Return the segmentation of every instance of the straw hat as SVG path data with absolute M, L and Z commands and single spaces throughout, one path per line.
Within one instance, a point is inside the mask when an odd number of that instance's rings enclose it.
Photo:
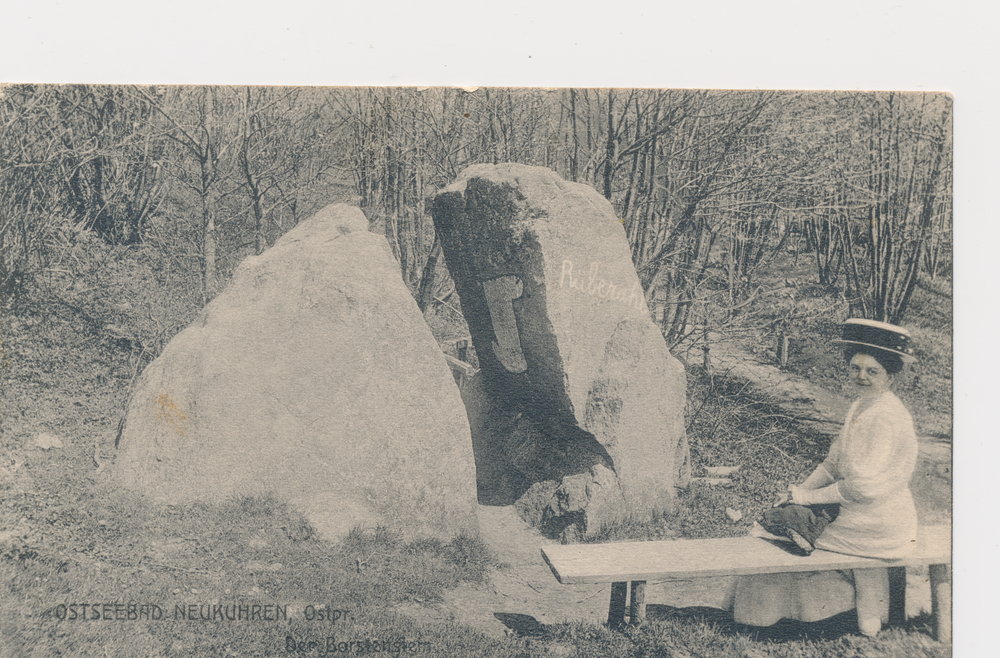
M 833 344 L 856 345 L 873 348 L 899 356 L 906 363 L 916 362 L 911 343 L 911 337 L 908 331 L 901 327 L 887 323 L 863 319 L 848 319 L 843 326 L 841 339 L 832 341 Z

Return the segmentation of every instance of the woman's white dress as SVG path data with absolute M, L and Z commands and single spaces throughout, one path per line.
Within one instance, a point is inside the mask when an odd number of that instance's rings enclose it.
M 887 391 L 862 413 L 857 413 L 860 401 L 855 402 L 848 413 L 845 424 L 820 467 L 826 469 L 845 502 L 841 503 L 839 516 L 822 533 L 815 544 L 818 549 L 868 557 L 887 558 L 903 557 L 914 544 L 917 532 L 917 516 L 909 485 L 916 463 L 918 446 L 911 416 L 902 403 L 893 393 Z M 814 572 L 743 577 L 738 581 L 734 601 L 734 616 L 737 622 L 762 626 L 770 625 L 783 618 L 815 621 L 858 607 L 859 617 L 876 615 L 885 621 L 888 614 L 888 581 L 886 568 L 840 572 Z

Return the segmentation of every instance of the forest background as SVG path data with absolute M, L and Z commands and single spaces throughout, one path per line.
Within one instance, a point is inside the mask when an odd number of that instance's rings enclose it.
M 846 315 L 903 323 L 917 285 L 950 278 L 952 246 L 951 98 L 946 94 L 582 89 L 330 88 L 10 85 L 0 101 L 0 287 L 5 315 L 18 316 L 34 305 L 59 306 L 81 317 L 105 340 L 118 341 L 136 374 L 215 295 L 244 257 L 264 251 L 286 231 L 334 199 L 358 204 L 394 250 L 403 279 L 440 339 L 445 338 L 459 305 L 424 202 L 470 164 L 512 162 L 549 167 L 565 178 L 591 185 L 612 202 L 625 230 L 649 306 L 669 345 L 677 351 L 722 330 L 781 337 L 818 328 L 809 322 L 822 317 L 838 321 Z M 840 300 L 835 309 L 821 304 L 768 304 L 776 263 L 789 253 L 810 266 L 810 296 Z

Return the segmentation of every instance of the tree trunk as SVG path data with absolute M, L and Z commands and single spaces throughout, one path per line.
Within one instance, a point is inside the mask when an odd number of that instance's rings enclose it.
M 217 291 L 217 280 L 216 261 L 217 239 L 214 214 L 206 191 L 202 196 L 203 236 L 203 301 L 207 304 L 215 295 Z
M 603 195 L 610 201 L 612 198 L 612 183 L 614 166 L 615 154 L 614 115 L 614 95 L 613 91 L 609 90 L 608 95 L 607 132 L 605 159 Z

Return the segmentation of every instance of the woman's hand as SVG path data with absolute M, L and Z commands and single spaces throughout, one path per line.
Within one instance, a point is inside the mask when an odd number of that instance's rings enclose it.
M 773 509 L 774 508 L 780 507 L 792 501 L 791 492 L 789 491 L 783 491 L 778 494 L 775 501 L 772 505 Z

